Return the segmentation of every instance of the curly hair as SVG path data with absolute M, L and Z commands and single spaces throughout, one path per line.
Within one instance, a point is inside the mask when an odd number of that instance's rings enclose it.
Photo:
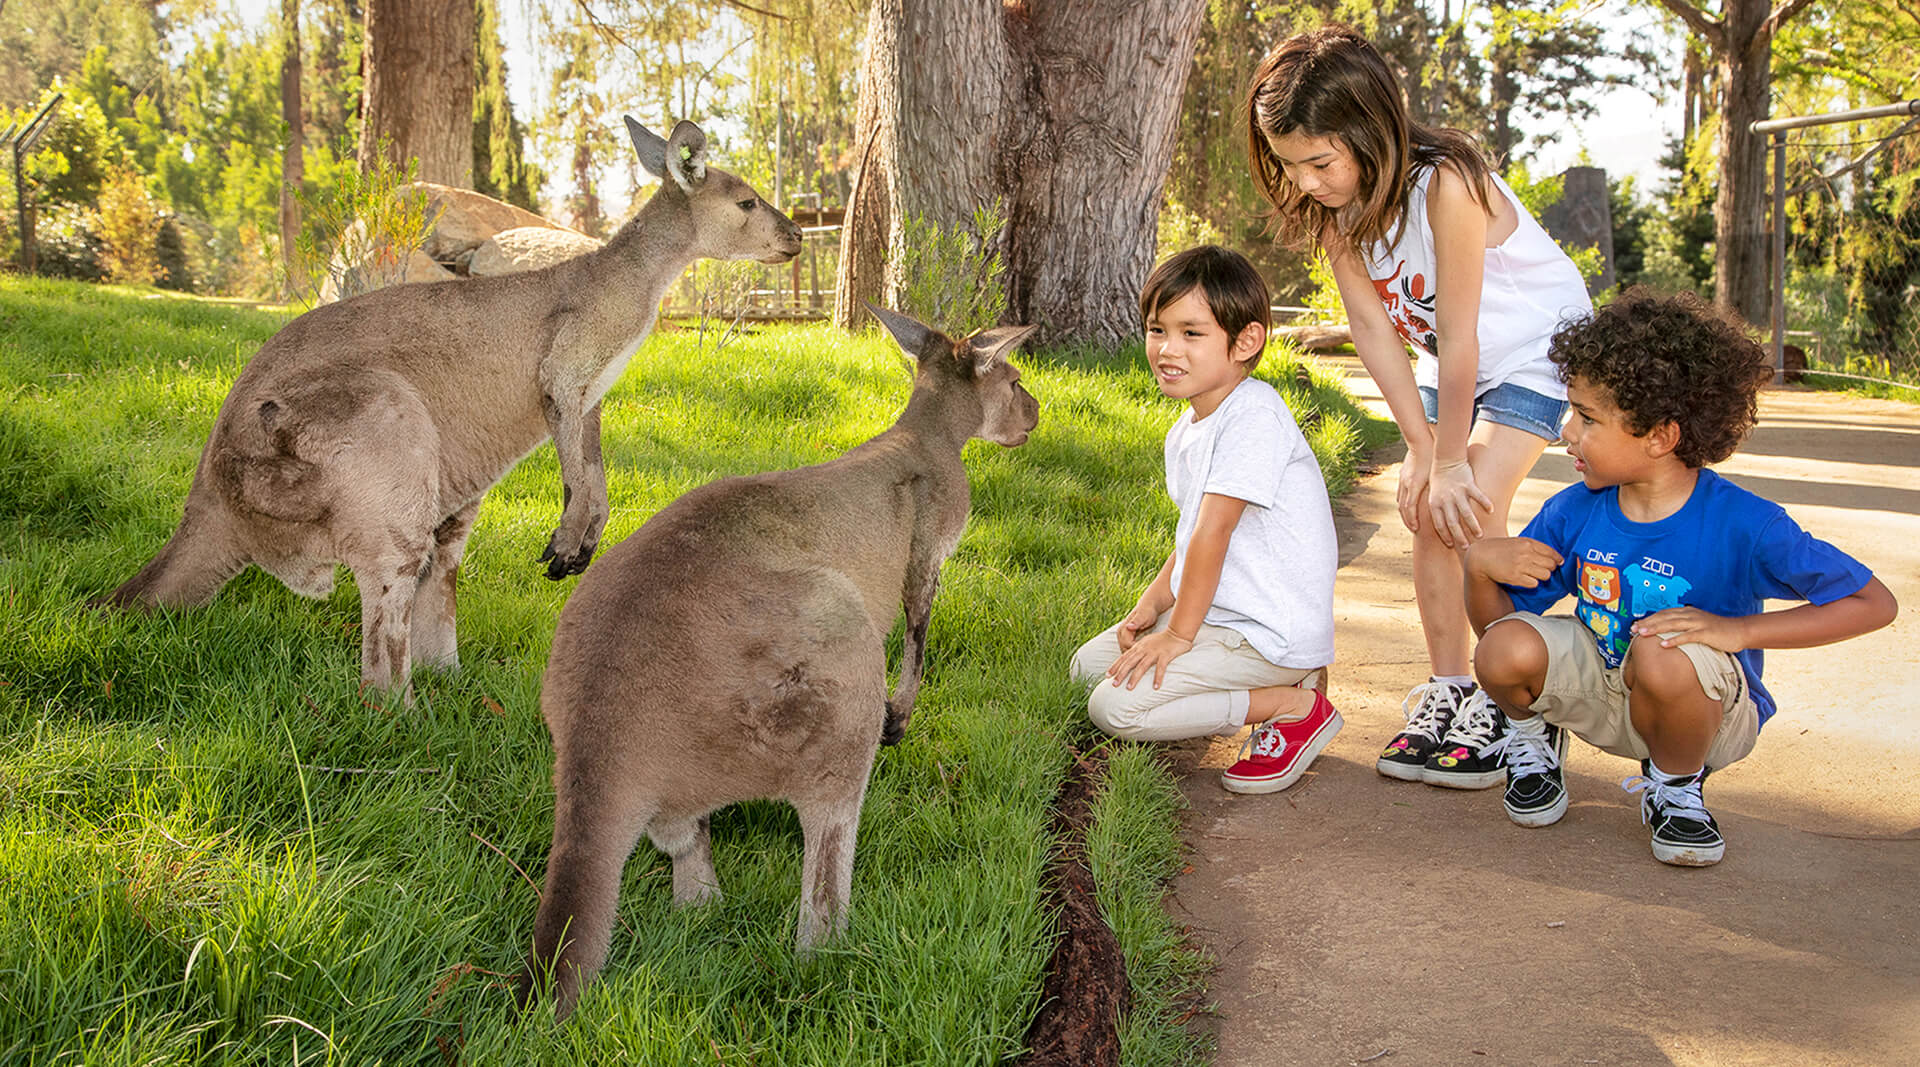
M 1680 429 L 1674 455 L 1691 468 L 1727 459 L 1751 431 L 1757 417 L 1757 392 L 1773 373 L 1764 351 L 1739 318 L 1713 307 L 1689 291 L 1664 297 L 1637 286 L 1588 316 L 1566 324 L 1553 336 L 1549 354 L 1564 381 L 1576 376 L 1607 391 L 1632 432 L 1639 436 L 1668 421 Z

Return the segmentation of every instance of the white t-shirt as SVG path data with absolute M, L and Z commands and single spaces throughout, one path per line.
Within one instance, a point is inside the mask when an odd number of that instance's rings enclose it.
M 1495 174 L 1493 182 L 1517 213 L 1517 229 L 1496 247 L 1486 249 L 1476 332 L 1480 347 L 1475 396 L 1507 382 L 1555 399 L 1565 399 L 1565 388 L 1548 356 L 1549 342 L 1564 320 L 1591 312 L 1591 301 L 1579 270 L 1519 201 L 1508 185 Z M 1366 270 L 1397 331 L 1416 352 L 1415 382 L 1430 388 L 1438 388 L 1436 349 L 1437 261 L 1428 213 L 1428 192 L 1435 169 L 1428 166 L 1417 175 L 1410 190 L 1398 242 L 1362 251 Z
M 1338 554 L 1328 495 L 1317 461 L 1280 394 L 1263 380 L 1242 380 L 1212 414 L 1196 423 L 1190 409 L 1171 427 L 1164 445 L 1167 488 L 1179 511 L 1171 587 L 1178 596 L 1189 545 L 1205 493 L 1231 496 L 1248 502 L 1231 537 L 1218 586 L 1204 622 L 1237 630 L 1265 659 L 1283 668 L 1310 669 L 1328 665 L 1333 659 L 1333 590 Z

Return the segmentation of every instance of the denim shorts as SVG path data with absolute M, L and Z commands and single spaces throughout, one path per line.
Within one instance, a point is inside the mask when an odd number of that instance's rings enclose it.
M 1568 408 L 1567 401 L 1555 399 L 1514 384 L 1500 384 L 1476 396 L 1474 403 L 1474 418 L 1519 429 L 1543 438 L 1550 443 L 1558 441 Z M 1438 422 L 1438 393 L 1436 389 L 1420 385 L 1419 389 L 1427 420 L 1431 423 Z

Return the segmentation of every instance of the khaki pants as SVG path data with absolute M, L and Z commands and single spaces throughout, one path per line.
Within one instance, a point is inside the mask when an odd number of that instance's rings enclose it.
M 1585 625 L 1570 616 L 1542 616 L 1521 612 L 1502 618 L 1527 623 L 1539 633 L 1548 649 L 1548 666 L 1542 694 L 1531 708 L 1547 722 L 1562 727 L 1604 751 L 1640 761 L 1651 758 L 1646 743 L 1631 724 L 1629 694 L 1622 679 L 1626 661 L 1618 668 L 1608 668 Z M 1759 731 L 1758 713 L 1739 664 L 1732 655 L 1700 643 L 1677 646 L 1692 661 L 1703 692 L 1722 705 L 1722 720 L 1705 759 L 1708 769 L 1723 768 L 1751 753 Z
M 1071 659 L 1070 674 L 1076 681 L 1090 685 L 1088 712 L 1093 724 L 1112 736 L 1141 740 L 1174 740 L 1214 734 L 1231 734 L 1245 724 L 1250 689 L 1297 684 L 1317 673 L 1321 668 L 1296 669 L 1274 665 L 1254 650 L 1238 632 L 1228 628 L 1202 624 L 1190 651 L 1172 660 L 1160 687 L 1155 690 L 1150 672 L 1131 689 L 1115 685 L 1104 673 L 1120 657 L 1117 623 L 1084 644 Z M 1170 613 L 1163 613 L 1152 633 L 1165 629 Z

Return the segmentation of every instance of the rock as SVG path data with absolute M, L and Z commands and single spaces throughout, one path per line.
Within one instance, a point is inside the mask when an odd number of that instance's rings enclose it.
M 449 280 L 457 277 L 420 249 L 414 249 L 402 260 L 383 264 L 376 260 L 352 265 L 342 253 L 336 253 L 318 294 L 317 304 L 325 304 L 395 284 Z M 360 229 L 363 224 L 356 222 L 354 226 Z
M 428 196 L 427 217 L 434 225 L 423 247 L 428 256 L 439 262 L 452 262 L 462 252 L 476 248 L 495 233 L 517 227 L 544 227 L 557 228 L 555 224 L 531 212 L 473 191 L 427 182 L 416 182 L 401 188 L 401 192 L 424 191 Z
M 504 230 L 493 235 L 474 250 L 468 269 L 470 275 L 476 277 L 501 275 L 543 268 L 600 248 L 603 242 L 575 231 L 545 226 L 524 226 Z
M 1563 172 L 1563 196 L 1541 213 L 1539 222 L 1553 238 L 1567 248 L 1598 248 L 1601 258 L 1601 273 L 1587 283 L 1591 294 L 1611 288 L 1616 283 L 1613 249 L 1611 208 L 1604 168 L 1577 165 Z

